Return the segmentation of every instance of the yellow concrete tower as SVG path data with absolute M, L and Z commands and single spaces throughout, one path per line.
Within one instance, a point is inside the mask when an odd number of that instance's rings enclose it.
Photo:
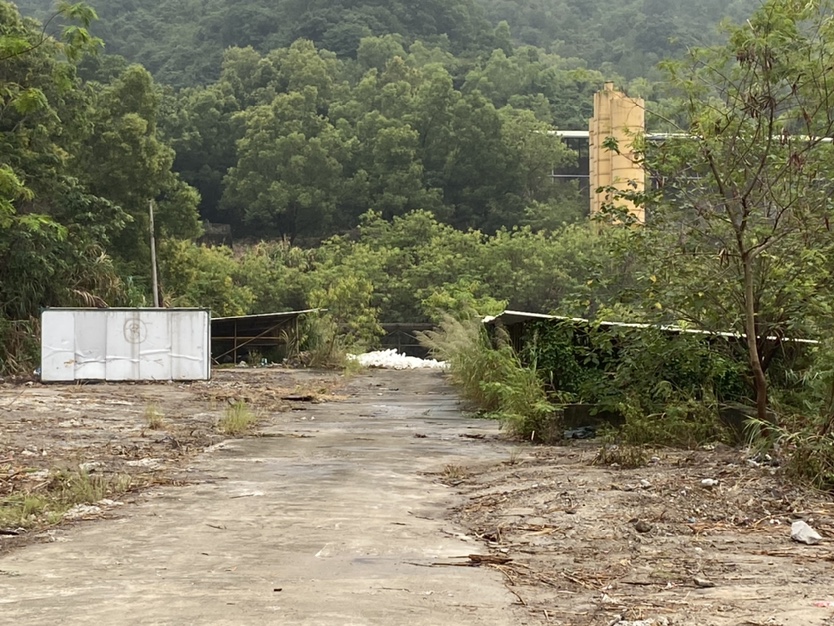
M 603 90 L 594 95 L 594 115 L 589 124 L 591 216 L 597 214 L 605 202 L 610 201 L 609 194 L 595 192 L 600 187 L 613 187 L 618 189 L 635 188 L 629 186 L 636 184 L 636 189 L 642 191 L 645 187 L 645 173 L 642 167 L 634 162 L 632 148 L 633 138 L 645 132 L 645 115 L 644 100 L 637 98 L 630 98 L 614 89 L 613 83 L 606 83 Z M 642 223 L 645 219 L 644 210 L 626 202 L 621 202 Z M 609 136 L 617 140 L 619 153 L 607 150 L 603 144 Z

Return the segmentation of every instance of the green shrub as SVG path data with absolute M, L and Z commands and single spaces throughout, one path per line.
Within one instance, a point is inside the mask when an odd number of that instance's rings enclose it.
M 813 363 L 807 370 L 789 373 L 787 378 L 793 380 L 796 388 L 779 394 L 778 405 L 783 412 L 781 423 L 775 427 L 771 424 L 765 425 L 776 433 L 775 440 L 787 458 L 787 470 L 789 474 L 818 488 L 828 490 L 834 489 L 834 346 L 829 341 L 816 348 L 812 353 Z
M 211 308 L 213 315 L 220 317 L 242 315 L 248 312 L 256 297 L 249 288 L 234 278 L 239 265 L 231 248 L 223 247 L 210 248 L 205 246 L 195 246 L 191 242 L 169 240 L 160 246 L 160 278 L 166 292 L 166 297 L 172 306 L 190 306 Z
M 649 444 L 690 447 L 725 438 L 729 435 L 719 417 L 718 406 L 726 402 L 744 402 L 749 389 L 744 376 L 745 366 L 732 354 L 732 345 L 727 338 L 695 334 L 665 332 L 659 328 L 611 326 L 578 320 L 550 320 L 530 323 L 525 331 L 522 362 L 536 364 L 547 385 L 549 397 L 557 403 L 582 403 L 594 405 L 598 411 L 621 416 L 623 423 L 619 435 L 623 441 L 637 445 Z
M 705 443 L 727 439 L 728 434 L 718 418 L 717 405 L 709 400 L 686 398 L 677 398 L 665 405 L 661 412 L 647 414 L 639 409 L 640 400 L 624 405 L 625 421 L 616 436 L 623 442 L 635 446 L 651 445 L 684 448 L 695 448 Z

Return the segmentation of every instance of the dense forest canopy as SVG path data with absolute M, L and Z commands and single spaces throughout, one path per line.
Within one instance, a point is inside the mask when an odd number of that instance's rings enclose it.
M 281 1 L 173 0 L 152 3 L 92 0 L 98 15 L 74 5 L 43 0 L 21 0 L 24 12 L 39 17 L 46 26 L 19 15 L 13 4 L 3 1 L 2 37 L 13 50 L 16 36 L 33 43 L 30 51 L 2 61 L 6 90 L 3 129 L 6 202 L 14 215 L 2 246 L 5 273 L 46 271 L 50 278 L 32 278 L 32 293 L 12 294 L 27 282 L 4 283 L 4 316 L 24 318 L 42 305 L 86 296 L 126 302 L 148 298 L 147 209 L 154 202 L 164 263 L 167 252 L 186 258 L 176 243 L 199 234 L 199 219 L 231 224 L 235 238 L 278 239 L 313 246 L 334 235 L 354 232 L 369 212 L 389 221 L 423 210 L 440 224 L 489 236 L 503 232 L 557 232 L 564 224 L 582 222 L 588 204 L 577 183 L 553 182 L 552 169 L 574 165 L 578 156 L 548 134 L 554 128 L 586 128 L 594 94 L 608 78 L 666 108 L 662 88 L 641 76 L 653 62 L 711 34 L 722 15 L 743 16 L 746 3 L 694 8 L 685 3 L 627 2 L 609 13 L 603 3 L 468 0 L 412 2 L 354 0 L 340 3 Z M 82 265 L 95 255 L 105 276 L 90 281 Z M 27 261 L 41 248 L 40 259 L 61 258 L 46 269 Z M 74 47 L 59 42 L 68 33 L 88 38 Z M 162 289 L 179 299 L 171 280 Z M 107 295 L 97 295 L 95 284 L 108 285 Z M 477 282 L 484 272 L 468 273 Z
M 743 21 L 761 4 L 760 0 L 621 0 L 614 3 L 597 0 L 478 0 L 486 16 L 494 23 L 507 21 L 515 42 L 544 48 L 562 56 L 582 59 L 589 67 L 622 75 L 628 78 L 653 75 L 654 65 L 665 59 L 679 56 L 688 48 L 708 45 L 719 40 L 715 24 L 726 18 L 736 22 Z
M 351 229 L 369 207 L 389 218 L 423 208 L 456 227 L 491 230 L 525 223 L 528 209 L 536 208 L 538 217 L 528 219 L 572 220 L 582 214 L 576 187 L 552 184 L 551 168 L 574 161 L 576 156 L 546 134 L 556 118 L 582 120 L 575 95 L 588 102 L 603 77 L 558 67 L 559 59 L 540 58 L 536 51 L 509 58 L 500 50 L 481 69 L 470 72 L 459 88 L 445 66 L 434 61 L 441 52 L 416 43 L 408 54 L 394 37 L 364 38 L 356 61 L 351 66 L 305 39 L 263 55 L 250 48 L 228 49 L 219 81 L 207 87 L 190 88 L 169 96 L 174 113 L 162 125 L 177 153 L 176 169 L 203 194 L 202 215 L 221 221 L 232 221 L 239 233 L 255 232 L 288 237 L 319 237 Z
M 107 51 L 144 65 L 160 82 L 177 86 L 203 84 L 216 80 L 225 48 L 251 46 L 262 53 L 288 46 L 301 37 L 344 58 L 355 58 L 362 37 L 396 34 L 406 48 L 418 40 L 470 62 L 499 48 L 506 50 L 511 45 L 531 45 L 581 63 L 586 67 L 630 78 L 654 75 L 653 67 L 659 60 L 678 55 L 689 47 L 706 45 L 719 40 L 715 25 L 724 18 L 742 21 L 760 4 L 759 0 L 702 0 L 693 3 L 680 0 L 630 0 L 614 3 L 590 0 L 347 0 L 336 3 L 324 0 L 162 0 L 151 2 L 128 0 L 90 0 L 101 19 L 92 31 L 107 42 Z M 18 0 L 22 13 L 45 19 L 53 8 L 53 0 Z
M 583 125 L 590 112 L 591 97 L 605 77 L 538 48 L 486 47 L 476 63 L 476 31 L 484 27 L 473 4 L 438 8 L 429 20 L 402 7 L 385 9 L 417 35 L 362 36 L 351 55 L 339 55 L 306 38 L 260 52 L 252 46 L 217 48 L 216 80 L 177 90 L 154 79 L 146 68 L 125 57 L 102 53 L 92 30 L 112 28 L 84 6 L 61 3 L 49 11 L 41 4 L 45 27 L 0 1 L 0 76 L 3 104 L 0 110 L 0 319 L 33 319 L 43 305 L 146 305 L 150 300 L 148 209 L 155 206 L 164 299 L 167 303 L 211 305 L 217 313 L 240 313 L 306 306 L 326 298 L 343 246 L 325 247 L 300 265 L 306 278 L 285 294 L 280 282 L 260 282 L 296 253 L 236 257 L 220 250 L 195 246 L 201 217 L 233 224 L 235 235 L 315 244 L 337 233 L 351 233 L 369 219 L 392 221 L 418 211 L 436 226 L 425 245 L 443 248 L 455 229 L 475 228 L 469 242 L 514 242 L 582 218 L 585 204 L 575 184 L 552 184 L 551 168 L 575 162 L 576 155 L 547 134 L 554 124 Z M 409 298 L 388 296 L 380 283 L 370 301 L 389 318 L 427 315 L 421 302 L 432 290 L 431 275 Z M 470 269 L 457 290 L 485 295 L 481 269 Z M 170 26 L 177 21 L 163 10 L 153 12 L 159 24 Z M 385 272 L 378 272 L 363 283 L 372 291 Z M 452 255 L 448 270 L 463 260 L 464 251 Z M 183 2 L 181 16 L 192 15 L 194 7 Z
M 160 81 L 179 86 L 205 83 L 217 77 L 222 55 L 226 48 L 251 46 L 261 52 L 289 46 L 299 38 L 308 39 L 344 58 L 354 57 L 362 37 L 391 34 L 398 34 L 407 45 L 419 40 L 440 45 L 453 54 L 485 52 L 494 48 L 492 29 L 473 0 L 426 0 L 419 2 L 405 2 L 390 0 L 352 0 L 336 3 L 325 0 L 169 0 L 142 3 L 129 0 L 96 0 L 90 3 L 102 19 L 94 31 L 108 43 L 108 52 L 121 55 L 148 68 Z M 40 17 L 47 15 L 53 6 L 51 0 L 31 0 L 18 3 L 24 12 Z

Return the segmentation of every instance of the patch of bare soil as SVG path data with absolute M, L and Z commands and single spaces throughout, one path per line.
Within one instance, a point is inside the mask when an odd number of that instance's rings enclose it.
M 50 526 L 72 519 L 101 516 L 122 502 L 113 502 L 110 495 L 99 506 L 77 507 L 68 515 L 45 515 L 55 491 L 69 489 L 114 492 L 123 502 L 131 500 L 131 493 L 152 485 L 188 482 L 196 478 L 183 470 L 192 456 L 227 438 L 220 425 L 228 406 L 244 402 L 263 425 L 287 419 L 290 411 L 302 411 L 312 402 L 335 398 L 344 380 L 338 374 L 277 369 L 216 370 L 212 381 L 187 383 L 129 384 L 0 384 L 0 551 L 32 540 Z M 17 506 L 28 497 L 33 512 L 17 527 L 8 527 L 12 502 Z
M 466 495 L 466 503 L 454 512 L 454 519 L 487 544 L 492 553 L 512 560 L 488 564 L 504 573 L 507 585 L 536 620 L 552 625 L 707 626 L 805 626 L 834 624 L 834 508 L 830 497 L 804 490 L 784 480 L 777 468 L 753 464 L 745 453 L 727 448 L 689 452 L 659 452 L 638 470 L 595 464 L 599 447 L 585 442 L 574 446 L 528 449 L 499 465 L 471 469 L 464 479 L 460 471 L 444 479 Z M 820 544 L 811 546 L 791 541 L 791 524 L 803 518 L 824 537 Z

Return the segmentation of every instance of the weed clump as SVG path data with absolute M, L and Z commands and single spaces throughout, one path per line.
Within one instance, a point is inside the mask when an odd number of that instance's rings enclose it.
M 153 403 L 146 406 L 144 413 L 144 417 L 149 429 L 154 430 L 162 430 L 165 426 L 164 415 Z
M 470 476 L 470 472 L 460 465 L 449 464 L 444 467 L 444 469 L 441 476 L 447 481 L 451 481 L 464 480 Z
M 238 436 L 243 434 L 256 424 L 258 420 L 258 416 L 254 414 L 245 402 L 237 402 L 227 408 L 223 416 L 218 423 L 218 430 L 224 434 L 232 436 Z
M 592 463 L 593 465 L 608 466 L 615 466 L 625 469 L 635 469 L 644 467 L 649 463 L 649 458 L 645 450 L 639 446 L 629 445 L 616 445 L 606 444 L 601 447 Z
M 0 528 L 18 528 L 29 529 L 45 524 L 56 524 L 74 506 L 82 504 L 93 504 L 107 498 L 116 497 L 134 488 L 133 479 L 128 475 L 89 474 L 85 472 L 74 472 L 60 471 L 52 474 L 47 481 L 27 491 L 0 498 Z

